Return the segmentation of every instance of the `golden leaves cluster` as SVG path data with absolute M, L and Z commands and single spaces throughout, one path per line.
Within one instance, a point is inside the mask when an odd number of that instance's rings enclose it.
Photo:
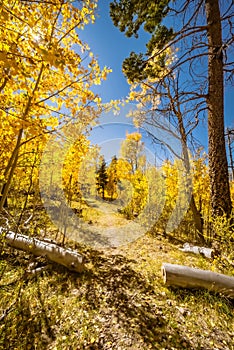
M 97 5 L 96 0 L 73 1 L 67 0 L 55 0 L 45 3 L 37 1 L 1 0 L 0 5 L 0 121 L 2 128 L 0 139 L 2 147 L 0 176 L 6 178 L 13 163 L 12 160 L 19 157 L 19 148 L 26 142 L 30 142 L 35 138 L 39 138 L 44 144 L 50 133 L 56 129 L 61 128 L 68 123 L 79 122 L 85 133 L 90 123 L 97 117 L 99 111 L 100 99 L 92 90 L 93 85 L 100 84 L 110 70 L 105 67 L 101 69 L 97 60 L 90 51 L 88 45 L 81 40 L 79 34 L 86 24 L 94 21 L 95 9 Z
M 108 69 L 101 70 L 96 59 L 88 56 L 89 50 L 88 46 L 80 40 L 78 32 L 87 22 L 94 20 L 94 10 L 97 4 L 92 1 L 84 1 L 81 8 L 68 1 L 54 1 L 46 5 L 38 2 L 22 2 L 18 0 L 11 2 L 5 0 L 1 2 L 0 9 L 1 24 L 0 29 L 1 40 L 0 47 L 0 64 L 1 78 L 0 82 L 1 96 L 1 120 L 11 117 L 15 134 L 20 127 L 26 129 L 30 124 L 34 124 L 34 132 L 38 127 L 38 119 L 42 119 L 44 126 L 51 123 L 54 128 L 55 123 L 52 118 L 68 115 L 72 118 L 78 116 L 80 110 L 96 98 L 91 89 L 92 84 L 99 84 L 106 76 Z M 87 55 L 87 62 L 83 62 Z M 44 120 L 46 117 L 49 123 Z

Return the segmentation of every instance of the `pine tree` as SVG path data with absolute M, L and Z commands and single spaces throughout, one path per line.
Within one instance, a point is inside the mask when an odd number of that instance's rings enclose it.
M 123 71 L 128 80 L 132 83 L 144 83 L 147 79 L 157 85 L 165 81 L 165 69 L 168 68 L 168 72 L 176 75 L 181 68 L 189 72 L 191 78 L 182 79 L 180 94 L 184 108 L 191 111 L 197 120 L 193 121 L 195 126 L 202 112 L 207 111 L 209 151 L 209 172 L 211 196 L 212 215 L 217 216 L 225 214 L 230 215 L 232 209 L 228 175 L 228 167 L 225 147 L 224 128 L 224 72 L 231 78 L 233 74 L 233 61 L 231 55 L 231 45 L 233 41 L 232 29 L 233 17 L 233 1 L 229 0 L 222 2 L 218 0 L 177 0 L 173 1 L 167 0 L 160 0 L 156 2 L 152 0 L 115 0 L 110 5 L 110 14 L 114 24 L 129 37 L 133 36 L 137 37 L 141 27 L 151 35 L 145 54 L 132 52 L 123 62 Z M 176 47 L 183 49 L 177 52 L 177 58 L 171 61 L 169 56 Z M 167 23 L 174 23 L 174 28 L 166 27 Z M 170 18 L 170 21 L 166 22 L 164 18 Z M 198 67 L 203 67 L 199 73 Z
M 113 157 L 109 166 L 107 170 L 108 178 L 108 182 L 106 188 L 107 192 L 111 199 L 112 201 L 117 195 L 117 185 L 119 180 L 118 176 L 117 167 L 117 163 L 118 161 L 116 156 L 113 156 Z
M 108 178 L 107 169 L 106 163 L 104 158 L 102 158 L 101 163 L 101 165 L 97 171 L 96 178 L 96 184 L 98 192 L 101 193 L 102 198 L 105 199 L 105 192 L 106 186 L 108 182 Z

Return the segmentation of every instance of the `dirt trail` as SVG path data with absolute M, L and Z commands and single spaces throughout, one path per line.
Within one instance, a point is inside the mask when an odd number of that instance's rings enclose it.
M 95 199 L 86 199 L 87 204 L 91 207 L 96 209 L 100 215 L 95 220 L 88 223 L 82 220 L 81 221 L 81 229 L 84 234 L 84 239 L 86 243 L 91 244 L 94 248 L 117 247 L 123 245 L 135 240 L 145 233 L 145 228 L 140 225 L 136 220 L 128 220 L 118 213 L 118 209 L 119 207 L 118 203 L 112 203 L 104 201 L 100 199 Z

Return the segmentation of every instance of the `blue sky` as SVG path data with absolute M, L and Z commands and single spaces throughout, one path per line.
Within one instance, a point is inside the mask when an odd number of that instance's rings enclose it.
M 79 35 L 87 42 L 95 56 L 97 57 L 101 67 L 107 66 L 112 69 L 112 73 L 109 74 L 106 81 L 102 82 L 101 86 L 97 86 L 96 90 L 101 96 L 104 102 L 108 102 L 112 99 L 118 99 L 125 98 L 129 91 L 129 87 L 122 72 L 122 63 L 125 58 L 128 57 L 131 51 L 135 51 L 137 52 L 145 50 L 145 45 L 148 41 L 149 35 L 143 31 L 141 31 L 140 39 L 130 38 L 126 38 L 124 34 L 119 31 L 119 29 L 114 26 L 109 15 L 109 3 L 112 1 L 106 0 L 99 0 L 95 23 L 85 26 L 84 30 Z
M 108 102 L 112 99 L 124 99 L 128 94 L 129 90 L 129 86 L 122 72 L 122 63 L 125 58 L 128 57 L 131 51 L 140 52 L 145 52 L 145 46 L 150 36 L 142 30 L 138 39 L 132 38 L 128 38 L 114 26 L 109 15 L 109 0 L 99 0 L 95 24 L 91 24 L 85 27 L 80 34 L 81 38 L 88 43 L 92 51 L 99 61 L 100 67 L 109 66 L 113 72 L 109 74 L 106 81 L 102 82 L 100 86 L 95 87 L 95 91 L 102 97 L 103 102 Z M 108 150 L 108 158 L 110 153 L 109 144 L 105 141 L 111 139 L 123 139 L 126 132 L 123 121 L 124 134 L 120 129 L 113 125 L 113 130 L 107 129 L 103 127 L 99 130 L 100 136 L 96 130 L 91 139 L 101 145 L 104 153 Z M 234 87 L 228 86 L 225 92 L 225 116 L 226 126 L 234 126 L 234 114 L 233 110 L 234 92 Z M 201 142 L 207 150 L 207 124 L 205 119 L 196 131 L 195 135 Z M 115 116 L 105 121 L 105 123 L 118 122 Z M 116 145 L 112 152 L 116 154 L 116 150 L 118 142 L 116 141 Z M 102 141 L 99 139 L 103 137 Z

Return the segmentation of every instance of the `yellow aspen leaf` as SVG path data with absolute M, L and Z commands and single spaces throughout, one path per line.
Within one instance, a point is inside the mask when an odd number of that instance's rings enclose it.
M 9 19 L 9 15 L 3 8 L 0 13 L 0 16 L 2 20 L 7 21 Z

